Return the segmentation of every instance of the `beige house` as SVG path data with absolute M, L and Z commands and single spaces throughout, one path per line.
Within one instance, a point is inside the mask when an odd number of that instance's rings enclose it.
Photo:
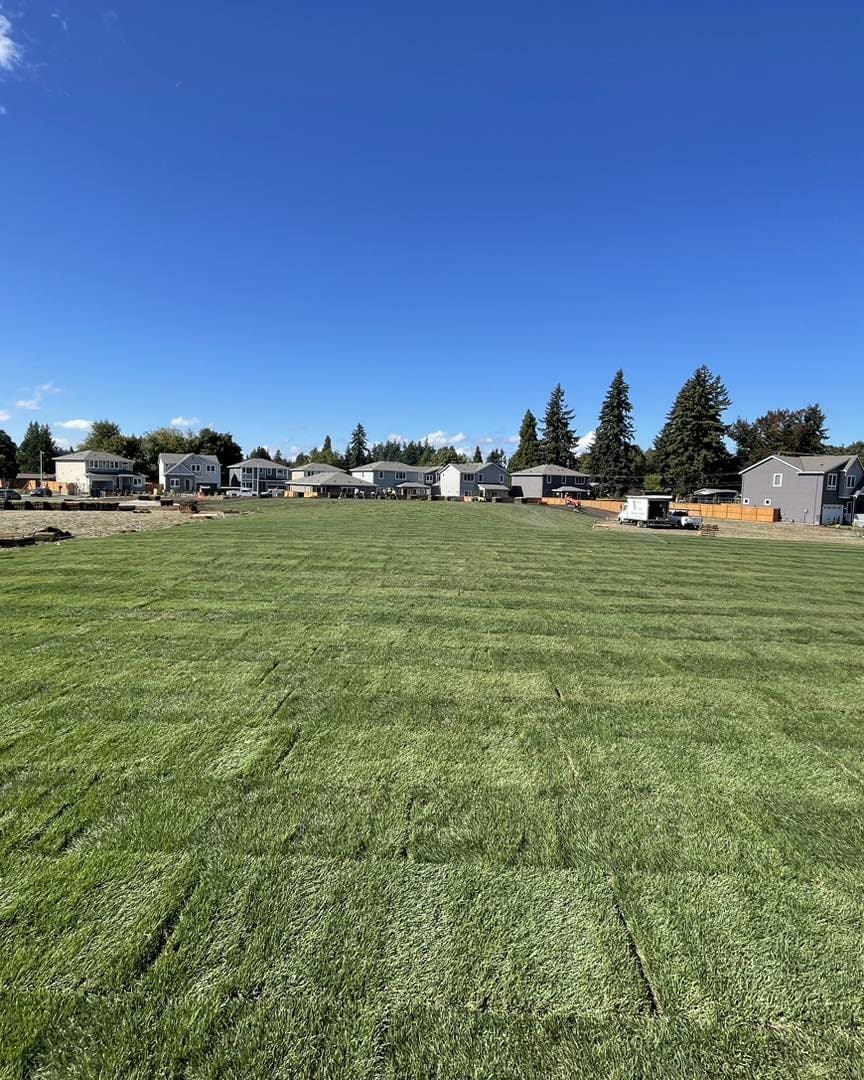
M 145 490 L 145 476 L 134 471 L 134 462 L 130 459 L 103 451 L 88 450 L 63 455 L 54 459 L 56 483 L 63 486 L 69 494 L 89 495 L 112 494 L 136 494 Z

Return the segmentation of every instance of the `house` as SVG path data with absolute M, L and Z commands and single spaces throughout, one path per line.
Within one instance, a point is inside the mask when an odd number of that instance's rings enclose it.
M 41 487 L 48 488 L 55 492 L 60 492 L 60 486 L 56 480 L 56 474 L 50 473 L 28 473 L 19 473 L 10 486 L 21 489 L 25 494 Z
M 249 490 L 259 494 L 264 491 L 284 492 L 288 483 L 292 471 L 287 464 L 282 464 L 267 459 L 251 458 L 240 462 L 229 467 L 229 486 L 239 487 L 243 490 Z
M 289 468 L 289 481 L 302 480 L 306 479 L 320 473 L 330 473 L 335 471 L 339 471 L 335 465 L 318 462 L 310 462 L 304 465 L 296 465 Z
M 201 492 L 213 493 L 221 485 L 221 468 L 218 458 L 214 455 L 191 453 L 161 453 L 158 460 L 158 475 L 159 483 L 165 492 L 171 494 L 197 494 Z
M 483 497 L 498 498 L 508 496 L 510 491 L 510 479 L 504 467 L 499 464 L 490 462 L 477 463 L 450 463 L 438 469 L 437 493 L 446 498 L 471 497 Z
M 740 501 L 740 492 L 736 489 L 711 488 L 707 487 L 694 490 L 691 500 L 685 500 L 694 503 L 717 504 L 732 504 Z
M 412 466 L 399 462 L 382 460 L 353 468 L 350 475 L 372 484 L 380 490 L 393 490 L 404 497 L 428 496 L 432 494 L 438 479 L 440 467 L 418 465 Z
M 797 455 L 782 453 L 771 455 L 741 471 L 742 484 L 741 501 L 743 505 L 772 507 L 780 510 L 782 521 L 828 525 L 837 524 L 851 524 L 855 511 L 856 495 L 864 489 L 864 466 L 856 455 Z
M 562 466 L 550 464 L 543 464 L 534 467 L 514 472 L 511 477 L 513 496 L 528 499 L 536 499 L 554 497 L 563 497 L 567 495 L 580 495 L 584 497 L 590 495 L 589 477 L 585 474 L 580 473 Z
M 134 471 L 134 463 L 131 459 L 104 451 L 88 450 L 62 455 L 54 459 L 56 483 L 64 486 L 69 494 L 93 495 L 122 493 L 131 494 L 144 492 L 146 477 Z
M 332 497 L 342 495 L 353 495 L 358 492 L 369 493 L 376 491 L 375 485 L 359 477 L 354 476 L 330 466 L 329 471 L 311 470 L 310 475 L 289 479 L 288 484 L 289 490 L 298 494 L 308 494 Z

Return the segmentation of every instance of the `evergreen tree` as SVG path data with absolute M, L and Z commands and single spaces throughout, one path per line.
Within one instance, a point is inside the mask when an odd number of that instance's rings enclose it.
M 259 445 L 251 450 L 248 456 L 249 459 L 256 459 L 271 460 L 271 456 L 269 450 L 264 446 Z
M 486 459 L 487 463 L 495 463 L 504 466 L 506 463 L 505 451 L 500 448 L 494 448 L 489 453 Z
M 680 390 L 667 417 L 665 425 L 655 440 L 656 466 L 664 484 L 676 495 L 685 495 L 702 486 L 727 483 L 734 469 L 732 460 L 724 442 L 726 429 L 721 416 L 731 403 L 727 390 L 719 376 L 713 375 L 706 365 L 697 369 Z
M 366 464 L 370 461 L 367 435 L 363 424 L 359 422 L 352 433 L 346 453 L 346 464 L 349 470 Z
M 16 478 L 18 470 L 17 459 L 18 448 L 14 442 L 5 430 L 0 429 L 0 483 L 5 486 Z
M 537 433 L 537 420 L 529 408 L 525 413 L 519 430 L 519 441 L 517 449 L 510 459 L 510 472 L 525 470 L 541 464 L 541 449 Z
M 475 448 L 474 455 L 472 461 L 475 463 L 483 463 L 483 458 L 482 454 L 479 444 Z
M 49 425 L 31 421 L 27 429 L 17 452 L 18 471 L 25 473 L 38 473 L 40 469 L 40 450 L 42 454 L 42 468 L 46 474 L 54 471 L 54 458 L 60 455 L 60 451 L 54 442 Z
M 590 471 L 598 482 L 598 495 L 618 497 L 629 491 L 635 480 L 633 454 L 633 435 L 632 408 L 629 398 L 629 388 L 624 379 L 623 371 L 619 369 L 613 378 L 599 414 L 599 421 L 590 455 Z
M 273 460 L 274 464 L 278 464 L 286 467 L 289 463 L 286 458 L 282 455 L 281 450 L 277 449 L 273 456 Z
M 573 411 L 566 407 L 563 388 L 559 382 L 550 394 L 545 413 L 541 450 L 545 463 L 572 468 L 575 462 L 573 448 L 578 438 L 572 427 Z

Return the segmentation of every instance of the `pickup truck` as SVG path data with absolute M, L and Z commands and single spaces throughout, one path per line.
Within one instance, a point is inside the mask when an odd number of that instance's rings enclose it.
M 703 522 L 702 517 L 694 515 L 684 510 L 671 510 L 667 516 L 667 522 L 669 527 L 695 530 L 701 529 Z

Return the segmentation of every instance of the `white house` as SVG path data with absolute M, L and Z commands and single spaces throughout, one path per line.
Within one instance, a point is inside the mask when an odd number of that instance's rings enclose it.
M 185 454 L 171 453 L 159 454 L 158 468 L 159 472 L 159 482 L 165 492 L 171 494 L 196 494 L 200 491 L 213 493 L 221 484 L 221 468 L 218 458 L 214 455 L 190 453 Z
M 293 471 L 287 465 L 278 463 L 268 459 L 252 458 L 240 462 L 229 467 L 229 484 L 233 487 L 239 487 L 243 490 L 250 490 L 257 494 L 270 490 L 284 492 Z M 333 471 L 333 467 L 329 466 L 329 471 Z
M 143 492 L 146 477 L 134 471 L 134 463 L 131 459 L 104 451 L 88 450 L 62 455 L 54 459 L 56 482 L 65 486 L 69 494 L 95 495 L 106 494 L 133 494 Z
M 451 463 L 438 468 L 438 493 L 445 498 L 476 496 L 495 498 L 508 496 L 510 488 L 510 478 L 504 467 L 497 463 L 488 462 L 484 463 Z

